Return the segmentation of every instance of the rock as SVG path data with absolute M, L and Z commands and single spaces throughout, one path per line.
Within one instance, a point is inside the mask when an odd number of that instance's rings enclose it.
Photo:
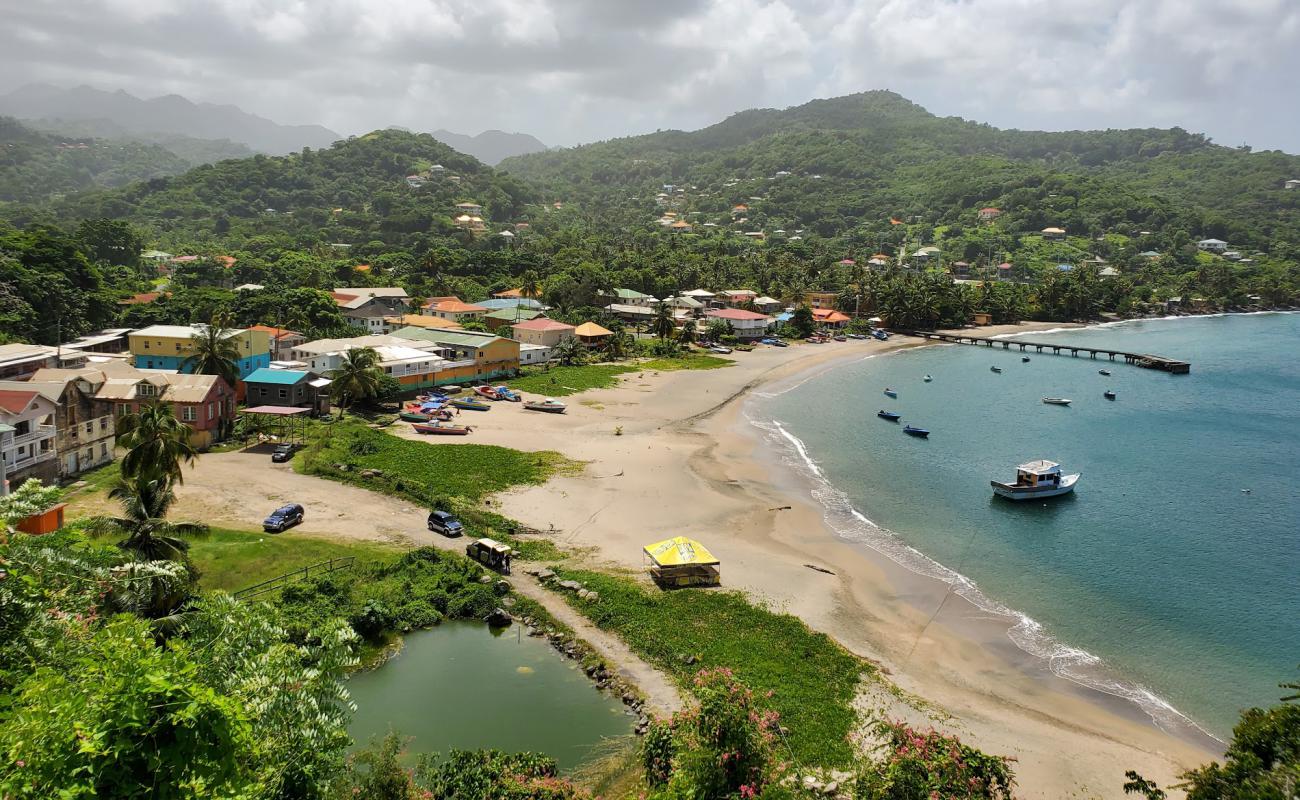
M 802 783 L 803 787 L 807 790 L 815 792 L 820 792 L 823 788 L 821 783 L 813 776 L 809 775 L 804 777 Z
M 523 570 L 524 573 L 535 577 L 539 577 L 542 569 L 538 567 L 525 567 Z
M 537 578 L 541 581 L 546 581 L 555 577 L 555 573 L 549 569 L 544 568 L 535 573 Z
M 586 599 L 591 602 L 599 601 L 599 596 L 598 592 L 589 590 Z
M 488 584 L 492 582 L 492 577 L 489 575 L 483 575 L 479 577 L 478 582 L 482 584 Z
M 841 785 L 836 781 L 833 780 L 825 784 L 822 791 L 827 795 L 833 795 L 837 793 Z
M 508 608 L 512 608 L 516 603 L 516 599 L 512 596 L 506 596 L 501 599 L 502 605 Z
M 563 580 L 565 581 L 560 581 L 558 585 L 563 589 L 574 591 L 576 591 L 583 588 L 579 582 L 571 580 Z
M 485 620 L 490 627 L 503 627 L 508 626 L 513 622 L 513 618 L 505 609 L 498 607 L 487 616 Z
M 527 636 L 532 637 L 537 637 L 542 635 L 540 631 L 535 628 L 531 627 L 527 627 L 525 632 Z
M 502 579 L 495 582 L 494 587 L 494 591 L 499 595 L 507 595 L 511 590 L 511 584 L 506 580 Z
M 628 693 L 624 693 L 621 698 L 622 702 L 626 705 L 631 705 L 637 700 L 634 694 Z

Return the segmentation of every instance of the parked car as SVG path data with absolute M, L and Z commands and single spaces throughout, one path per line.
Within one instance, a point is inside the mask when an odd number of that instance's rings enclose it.
M 429 513 L 427 521 L 428 530 L 450 537 L 457 537 L 462 535 L 464 531 L 463 525 L 453 514 L 436 510 Z
M 290 461 L 298 446 L 291 443 L 282 443 L 275 446 L 271 458 L 272 462 L 277 463 L 282 463 Z
M 714 345 L 709 347 L 709 351 L 716 354 L 732 354 L 732 349 L 724 346 L 718 345 Z
M 304 508 L 298 504 L 289 504 L 279 508 L 263 521 L 263 530 L 269 532 L 282 532 L 289 528 L 302 523 L 304 518 Z
M 467 556 L 489 568 L 509 574 L 512 555 L 512 549 L 508 546 L 491 539 L 483 538 L 469 544 L 466 548 Z
M 788 347 L 787 343 L 780 339 L 775 337 L 768 337 L 760 340 L 760 343 L 771 346 L 782 347 Z

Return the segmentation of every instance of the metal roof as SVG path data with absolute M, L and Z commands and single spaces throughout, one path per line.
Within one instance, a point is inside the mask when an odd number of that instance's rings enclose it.
M 310 373 L 305 371 L 263 368 L 254 371 L 244 378 L 245 383 L 259 383 L 283 385 L 294 385 L 309 377 Z
M 1018 470 L 1034 474 L 1048 474 L 1060 471 L 1060 465 L 1056 463 L 1047 460 L 1039 459 L 1019 465 Z

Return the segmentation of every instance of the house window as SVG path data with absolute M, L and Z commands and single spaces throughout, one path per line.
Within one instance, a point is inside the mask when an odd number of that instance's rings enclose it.
M 210 401 L 207 405 L 207 418 L 210 420 L 215 417 L 215 404 Z
M 129 412 L 129 404 L 122 404 L 116 407 L 117 416 L 121 417 L 127 415 Z
M 282 388 L 278 390 L 278 397 L 281 399 L 286 399 L 288 395 L 287 389 Z
M 86 451 L 83 464 L 84 463 L 88 464 L 94 461 L 94 452 L 92 447 Z
M 148 340 L 144 340 L 142 344 L 143 344 L 143 348 L 141 349 L 148 350 L 149 348 L 149 342 Z
M 175 345 L 175 352 L 180 353 L 182 348 L 182 344 L 180 342 L 176 342 Z
M 155 363 L 151 360 L 147 360 L 146 364 L 146 368 L 152 369 Z
M 107 430 L 109 426 L 109 417 L 101 417 L 100 420 L 100 429 L 102 433 Z
M 86 422 L 85 425 L 85 433 L 88 435 L 92 435 L 94 431 L 94 427 L 93 422 Z
M 151 397 L 156 395 L 156 387 L 148 383 L 140 383 L 137 387 L 137 394 L 142 397 Z M 148 362 L 152 367 L 152 361 Z
M 108 450 L 108 446 L 105 442 L 100 445 L 100 454 L 101 458 L 107 458 L 109 454 Z
M 15 436 L 22 436 L 30 433 L 31 426 L 29 421 L 21 421 L 15 424 Z
M 196 408 L 190 404 L 182 408 L 182 420 L 186 422 L 194 422 L 197 418 Z

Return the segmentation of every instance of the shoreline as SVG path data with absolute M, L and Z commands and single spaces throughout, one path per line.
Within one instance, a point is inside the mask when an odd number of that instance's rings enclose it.
M 1135 769 L 1166 784 L 1180 771 L 1220 755 L 1212 744 L 1188 742 L 1157 729 L 1135 705 L 1053 675 L 1040 659 L 1019 649 L 1008 637 L 1006 618 L 993 619 L 970 603 L 942 600 L 939 614 L 923 612 L 940 582 L 911 573 L 878 552 L 841 538 L 817 501 L 784 464 L 775 463 L 769 447 L 743 413 L 749 395 L 807 379 L 844 363 L 925 345 L 916 340 L 898 340 L 863 348 L 852 342 L 748 353 L 729 369 L 653 375 L 631 374 L 618 388 L 585 392 L 560 431 L 483 430 L 480 440 L 528 449 L 555 449 L 590 463 L 584 475 L 557 478 L 543 486 L 514 490 L 498 498 L 503 513 L 542 530 L 554 527 L 567 548 L 586 552 L 590 563 L 633 569 L 640 567 L 640 545 L 669 530 L 702 537 L 723 561 L 723 584 L 795 615 L 862 656 L 882 665 L 898 688 L 927 702 L 926 714 L 888 698 L 876 698 L 889 714 L 954 730 L 985 750 L 1016 757 L 1022 797 L 1058 797 L 1080 789 L 1094 796 L 1122 797 L 1123 770 Z M 1041 331 L 1060 324 L 996 326 L 989 334 Z M 629 429 L 615 440 L 607 427 L 617 421 Z M 807 568 L 809 563 L 832 569 L 833 577 Z

